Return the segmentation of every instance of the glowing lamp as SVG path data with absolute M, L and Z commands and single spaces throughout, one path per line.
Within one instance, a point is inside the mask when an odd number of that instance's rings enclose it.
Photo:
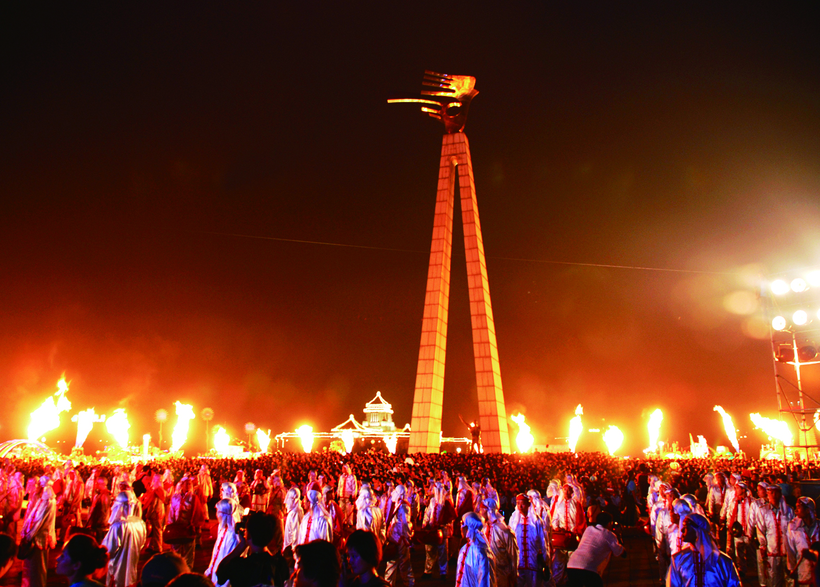
M 772 292 L 776 295 L 783 295 L 789 292 L 791 288 L 788 283 L 783 280 L 778 279 L 772 282 L 770 286 Z
M 786 319 L 782 316 L 776 316 L 772 321 L 772 326 L 775 330 L 780 331 L 785 330 L 787 325 Z
M 796 278 L 790 283 L 790 288 L 793 292 L 800 293 L 807 289 L 807 284 L 805 280 L 801 278 Z
M 814 360 L 817 356 L 817 349 L 813 346 L 808 345 L 798 349 L 798 356 L 801 361 L 805 362 Z
M 801 326 L 806 324 L 808 321 L 808 314 L 803 310 L 799 310 L 793 313 L 792 319 L 795 325 Z
M 809 284 L 813 287 L 820 287 L 820 271 L 815 270 L 809 273 L 806 277 Z

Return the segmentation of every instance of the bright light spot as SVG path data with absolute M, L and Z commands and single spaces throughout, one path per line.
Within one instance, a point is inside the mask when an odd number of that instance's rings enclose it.
M 82 447 L 95 422 L 105 422 L 105 415 L 101 415 L 99 416 L 95 414 L 95 408 L 91 408 L 80 412 L 71 418 L 72 422 L 77 422 L 77 434 L 75 443 L 75 447 Z
M 195 418 L 193 411 L 192 405 L 186 404 L 177 401 L 175 402 L 176 412 L 178 418 L 172 434 L 172 447 L 168 450 L 172 453 L 179 451 L 187 440 L 190 421 Z
M 647 450 L 651 452 L 656 452 L 658 448 L 658 441 L 660 433 L 660 428 L 663 418 L 663 414 L 660 409 L 656 409 L 651 415 L 647 425 L 649 436 L 649 446 Z
M 131 427 L 126 413 L 124 409 L 120 408 L 115 410 L 113 414 L 106 419 L 106 427 L 108 431 L 114 438 L 121 448 L 128 449 L 129 435 L 128 431 Z
M 462 452 L 462 448 L 461 447 L 457 447 L 456 450 L 456 452 L 460 454 Z
M 792 319 L 795 324 L 799 326 L 805 325 L 808 321 L 808 317 L 807 313 L 803 310 L 797 310 L 793 315 Z
M 725 410 L 717 404 L 713 409 L 721 414 L 724 426 L 727 436 L 735 450 L 735 452 L 739 452 L 740 450 L 735 428 L 731 416 L 725 412 Z
M 65 380 L 64 374 L 57 384 L 58 390 L 54 395 L 45 400 L 39 408 L 30 414 L 31 420 L 28 430 L 28 440 L 35 440 L 46 433 L 59 427 L 60 423 L 59 413 L 71 410 L 71 404 L 64 394 L 68 391 L 69 384 Z M 58 401 L 53 400 L 56 396 Z
M 303 425 L 296 430 L 296 432 L 299 436 L 302 444 L 303 449 L 306 454 L 311 452 L 314 440 L 313 428 L 308 425 Z
M 708 445 L 706 439 L 702 435 L 698 435 L 698 441 L 696 442 L 692 441 L 691 433 L 690 436 L 690 450 L 694 458 L 708 458 L 709 454 Z
M 806 281 L 801 278 L 795 278 L 790 285 L 791 290 L 797 293 L 801 293 L 807 289 L 807 285 Z
M 723 305 L 726 310 L 737 315 L 753 315 L 758 309 L 758 301 L 754 293 L 750 291 L 738 291 L 726 295 L 723 299 Z
M 583 430 L 583 425 L 581 417 L 583 414 L 583 409 L 580 403 L 576 408 L 575 413 L 575 417 L 570 420 L 568 443 L 571 450 L 574 453 L 579 438 Z
M 811 271 L 807 276 L 807 280 L 809 284 L 813 287 L 820 287 L 820 271 Z
M 770 285 L 771 291 L 776 295 L 783 295 L 789 292 L 790 288 L 789 284 L 782 280 L 779 279 L 774 281 Z
M 228 452 L 228 448 L 230 444 L 230 437 L 226 430 L 220 426 L 218 426 L 214 435 L 214 449 L 219 455 L 225 456 Z
M 603 439 L 609 451 L 610 455 L 614 455 L 616 451 L 620 448 L 624 440 L 624 434 L 615 426 L 609 426 L 603 435 Z
M 257 440 L 260 448 L 260 452 L 265 453 L 267 452 L 270 442 L 270 428 L 266 434 L 261 428 L 257 428 L 256 432 Z
M 780 331 L 784 330 L 786 328 L 787 324 L 785 317 L 781 316 L 776 316 L 772 321 L 772 326 L 775 330 Z
M 390 454 L 395 454 L 398 440 L 397 436 L 394 434 L 389 437 L 384 438 L 385 445 L 386 445 Z
M 762 429 L 767 435 L 778 440 L 787 446 L 793 445 L 793 435 L 786 423 L 780 420 L 775 420 L 764 417 L 758 413 L 750 414 L 750 418 L 756 428 Z
M 355 437 L 352 429 L 344 429 L 341 434 L 341 438 L 343 442 L 346 452 L 349 453 L 353 450 L 355 441 Z
M 511 416 L 511 420 L 517 424 L 519 428 L 519 431 L 516 437 L 516 444 L 520 453 L 526 453 L 531 449 L 535 439 L 531 433 L 531 428 L 525 421 L 525 416 L 520 413 L 516 416 Z

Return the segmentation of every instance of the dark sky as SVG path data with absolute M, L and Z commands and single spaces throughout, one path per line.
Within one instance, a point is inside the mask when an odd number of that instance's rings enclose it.
M 3 196 L 0 272 L 0 390 L 8 402 L 0 414 L 0 437 L 23 437 L 30 413 L 67 373 L 74 409 L 129 410 L 134 437 L 153 430 L 152 413 L 178 399 L 216 410 L 216 420 L 236 435 L 248 419 L 277 433 L 307 422 L 325 430 L 360 411 L 379 389 L 394 406 L 398 425 L 410 421 L 442 127 L 412 106 L 387 106 L 386 97 L 397 91 L 418 91 L 424 69 L 476 76 L 478 91 L 466 128 L 471 145 L 508 413 L 524 411 L 540 444 L 565 435 L 575 405 L 583 403 L 588 427 L 614 423 L 624 430 L 632 454 L 647 445 L 645 421 L 657 406 L 666 412 L 662 437 L 673 440 L 704 433 L 712 444 L 727 444 L 714 404 L 723 404 L 755 451 L 763 437 L 749 426 L 749 411 L 777 415 L 768 337 L 754 295 L 760 275 L 817 264 L 820 251 L 820 22 L 808 5 L 667 2 L 659 3 L 558 2 L 508 3 L 484 10 L 471 3 L 198 3 L 3 5 L 3 81 L 0 92 L 0 192 Z M 465 433 L 457 415 L 477 416 L 461 228 L 456 229 L 443 429 L 446 436 Z M 601 441 L 588 434 L 581 446 L 598 450 Z M 679 271 L 609 268 L 589 265 L 635 266 Z M 64 415 L 64 437 L 75 432 Z

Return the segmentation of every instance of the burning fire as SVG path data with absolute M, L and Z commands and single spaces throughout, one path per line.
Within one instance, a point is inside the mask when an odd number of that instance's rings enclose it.
M 580 416 L 583 415 L 583 409 L 580 403 L 575 410 L 575 417 L 570 421 L 568 442 L 571 450 L 574 453 L 579 438 L 583 430 L 583 424 Z
M 178 419 L 172 434 L 172 445 L 170 449 L 171 453 L 179 451 L 187 440 L 190 420 L 194 419 L 194 415 L 192 405 L 186 404 L 176 401 L 175 404 L 176 408 L 176 412 Z
M 213 442 L 215 451 L 224 457 L 228 451 L 228 447 L 230 443 L 230 437 L 226 430 L 220 426 L 217 426 Z
M 624 440 L 624 434 L 615 426 L 609 426 L 603 435 L 603 439 L 609 451 L 610 455 L 614 455 L 616 451 L 620 448 Z
M 72 422 L 77 422 L 77 434 L 75 443 L 75 447 L 82 447 L 88 435 L 92 429 L 95 422 L 105 422 L 105 414 L 99 416 L 95 414 L 95 410 L 92 406 L 92 408 L 82 411 L 71 418 Z
M 389 437 L 384 438 L 385 445 L 386 445 L 390 454 L 395 454 L 398 439 L 396 435 L 394 434 Z
M 300 438 L 304 452 L 309 453 L 311 452 L 314 439 L 313 428 L 308 425 L 304 425 L 299 427 L 296 431 Z
M 106 419 L 106 427 L 108 431 L 114 438 L 117 443 L 124 449 L 128 449 L 129 435 L 128 431 L 131 427 L 126 413 L 124 409 L 120 408 L 115 410 L 113 414 Z
M 516 437 L 516 443 L 520 453 L 525 453 L 530 450 L 534 442 L 534 438 L 530 431 L 531 429 L 529 425 L 525 421 L 525 416 L 520 413 L 516 416 L 511 416 L 512 421 L 518 425 L 519 431 Z
M 750 414 L 750 418 L 754 424 L 756 428 L 762 429 L 767 435 L 781 442 L 786 446 L 791 446 L 793 443 L 793 436 L 787 424 L 780 420 L 775 420 L 764 417 L 758 413 Z
M 257 440 L 260 448 L 260 452 L 264 453 L 267 452 L 270 442 L 270 430 L 269 428 L 266 434 L 261 428 L 257 428 L 256 432 Z
M 740 450 L 735 428 L 731 416 L 725 412 L 725 411 L 720 405 L 716 405 L 713 409 L 721 414 L 724 426 L 727 436 L 736 452 L 740 452 Z
M 650 416 L 647 426 L 649 435 L 649 447 L 643 451 L 646 453 L 658 451 L 658 441 L 660 433 L 660 428 L 663 418 L 663 414 L 660 409 L 656 409 Z
M 343 442 L 346 452 L 350 453 L 354 447 L 355 438 L 352 429 L 344 429 L 341 434 L 341 438 Z
M 29 440 L 36 440 L 46 433 L 59 427 L 60 423 L 59 413 L 71 410 L 71 402 L 64 396 L 69 388 L 69 383 L 67 383 L 64 374 L 57 384 L 58 390 L 54 395 L 45 400 L 39 408 L 30 414 L 31 421 L 27 431 Z M 54 397 L 58 398 L 55 403 Z

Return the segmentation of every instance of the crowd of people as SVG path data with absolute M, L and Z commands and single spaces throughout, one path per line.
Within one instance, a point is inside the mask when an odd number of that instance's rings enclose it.
M 399 455 L 371 451 L 348 455 L 325 451 L 307 454 L 272 453 L 250 459 L 170 458 L 127 466 L 109 463 L 51 462 L 40 459 L 5 460 L 0 471 L 0 528 L 23 561 L 23 585 L 37 587 L 46 585 L 50 549 L 63 548 L 54 571 L 76 582 L 98 576 L 110 587 L 160 582 L 145 575 L 161 568 L 205 585 L 318 585 L 338 587 L 414 584 L 420 570 L 422 579 L 446 579 L 453 564 L 457 587 L 539 587 L 545 585 L 599 585 L 610 557 L 625 555 L 618 528 L 645 528 L 652 540 L 660 581 L 672 585 L 740 585 L 741 576 L 762 586 L 811 583 L 814 578 L 820 532 L 813 499 L 801 495 L 799 481 L 818 475 L 814 465 L 747 460 L 683 459 L 621 459 L 597 453 L 475 454 Z M 191 573 L 204 526 L 216 528 L 209 566 L 199 575 Z M 414 570 L 410 553 L 423 548 L 424 567 Z M 153 556 L 138 575 L 139 557 Z

